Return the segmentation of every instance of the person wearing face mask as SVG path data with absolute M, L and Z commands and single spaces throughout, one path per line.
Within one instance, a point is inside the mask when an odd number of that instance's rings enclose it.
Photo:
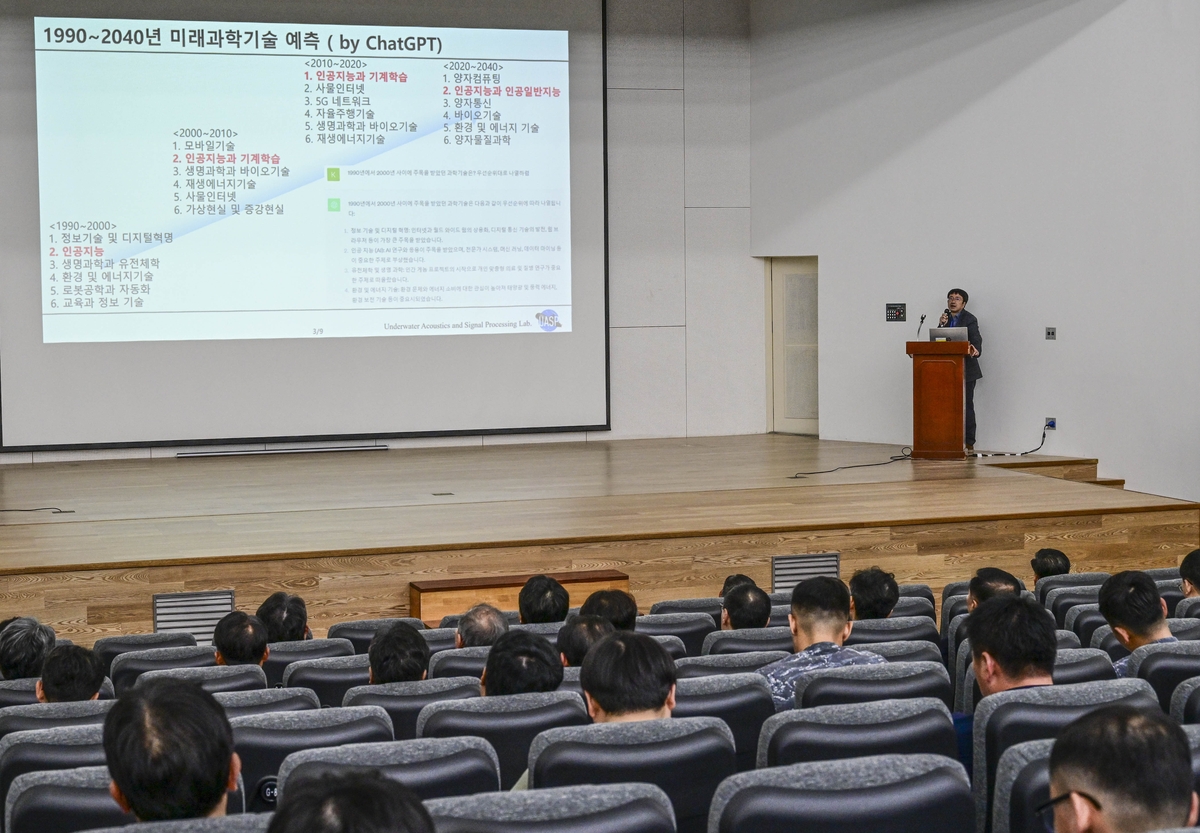
M 976 383 L 982 376 L 979 363 L 982 347 L 982 338 L 980 333 L 978 319 L 970 312 L 965 309 L 969 296 L 965 290 L 958 288 L 952 288 L 947 295 L 947 309 L 940 318 L 939 327 L 963 327 L 967 329 L 967 339 L 969 343 L 968 354 L 965 359 L 964 376 L 964 440 L 967 452 L 973 452 L 976 438 L 976 417 L 974 407 L 974 392 Z

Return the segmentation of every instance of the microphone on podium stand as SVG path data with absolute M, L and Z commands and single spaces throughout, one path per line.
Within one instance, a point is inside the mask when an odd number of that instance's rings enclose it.
M 921 328 L 925 320 L 927 316 L 922 313 L 918 327 L 917 336 L 918 340 L 920 337 Z

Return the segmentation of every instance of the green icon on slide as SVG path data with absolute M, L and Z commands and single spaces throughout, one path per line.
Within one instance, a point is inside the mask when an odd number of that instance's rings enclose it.
M 329 198 L 327 201 L 328 211 L 333 212 L 340 212 L 340 198 Z
M 327 168 L 327 181 L 335 182 L 340 180 L 340 168 L 330 167 L 332 168 Z

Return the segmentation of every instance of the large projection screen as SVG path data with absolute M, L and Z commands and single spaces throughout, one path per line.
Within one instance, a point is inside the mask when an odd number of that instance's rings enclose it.
M 597 429 L 608 427 L 603 0 L 384 2 L 197 2 L 185 5 L 159 2 L 10 3 L 0 20 L 0 183 L 0 439 L 5 450 L 48 448 Z

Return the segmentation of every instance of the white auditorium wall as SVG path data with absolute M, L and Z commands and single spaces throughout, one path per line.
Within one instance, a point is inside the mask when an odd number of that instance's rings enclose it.
M 1044 416 L 1059 418 L 1045 451 L 1099 457 L 1102 474 L 1127 478 L 1128 488 L 1200 500 L 1200 68 L 1200 5 L 1191 0 L 826 0 L 820 3 L 756 0 L 752 4 L 753 144 L 753 255 L 818 255 L 820 306 L 820 416 L 823 438 L 905 443 L 911 436 L 910 368 L 902 343 L 914 336 L 920 313 L 940 314 L 948 287 L 967 287 L 984 335 L 983 378 L 977 391 L 980 448 L 1023 451 L 1037 444 Z M 884 323 L 886 302 L 907 302 L 908 323 Z M 1057 341 L 1044 339 L 1046 326 L 1057 327 Z

